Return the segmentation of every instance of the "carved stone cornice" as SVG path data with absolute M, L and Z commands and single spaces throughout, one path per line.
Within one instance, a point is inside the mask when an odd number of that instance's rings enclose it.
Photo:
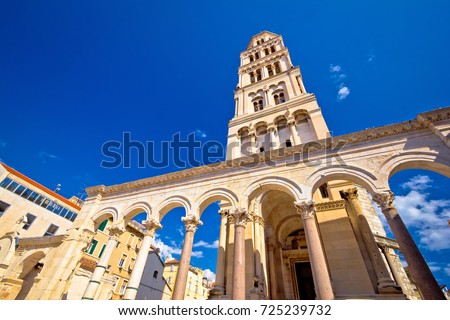
M 154 237 L 155 233 L 157 230 L 162 228 L 162 226 L 156 219 L 152 218 L 151 218 L 144 221 L 142 221 L 142 225 L 145 227 L 146 231 L 144 235 Z
M 117 225 L 112 225 L 109 230 L 109 239 L 111 239 L 117 241 L 118 241 L 119 237 L 126 231 L 124 226 L 120 224 L 115 224 Z
M 395 208 L 395 206 L 393 202 L 395 198 L 393 193 L 389 190 L 390 191 L 386 191 L 374 194 L 372 198 L 378 205 L 381 209 L 383 211 L 388 209 Z
M 352 188 L 345 190 L 341 191 L 341 194 L 344 198 L 345 199 L 349 201 L 357 200 L 358 198 L 357 188 Z
M 345 209 L 345 201 L 343 200 L 337 200 L 335 201 L 329 201 L 321 203 L 315 203 L 314 208 L 315 206 L 315 211 L 318 212 L 333 210 L 340 209 Z
M 307 200 L 309 201 L 298 202 L 294 202 L 295 208 L 296 206 L 297 211 L 301 216 L 303 220 L 310 219 L 314 217 L 315 213 L 314 206 L 314 202 L 311 200 Z
M 181 219 L 183 223 L 184 221 L 186 233 L 187 232 L 193 232 L 195 233 L 198 227 L 199 226 L 203 225 L 203 222 L 198 218 L 194 215 L 189 215 L 185 217 L 182 217 Z
M 245 227 L 247 222 L 253 221 L 252 220 L 252 216 L 248 211 L 243 208 L 239 208 L 232 210 L 229 212 L 229 216 L 236 226 L 234 227 L 241 226 Z

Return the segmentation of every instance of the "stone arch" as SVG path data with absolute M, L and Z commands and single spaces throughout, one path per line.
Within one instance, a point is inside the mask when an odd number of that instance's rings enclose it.
M 249 201 L 254 197 L 257 196 L 261 193 L 266 191 L 275 190 L 283 191 L 287 193 L 293 197 L 297 201 L 305 197 L 304 196 L 303 192 L 299 185 L 288 179 L 283 177 L 270 176 L 257 180 L 248 186 L 244 193 L 244 196 L 241 203 L 247 209 L 249 205 Z
M 192 208 L 191 201 L 187 198 L 183 196 L 178 195 L 174 195 L 169 197 L 163 201 L 157 206 L 159 214 L 159 220 L 161 221 L 166 214 L 171 210 L 177 207 L 182 207 L 186 210 L 186 214 L 190 214 Z
M 300 215 L 301 214 L 293 214 L 295 215 L 290 215 L 285 217 L 276 227 L 275 233 L 274 234 L 278 242 L 282 243 L 283 238 L 284 238 L 292 232 L 300 228 L 304 228 L 303 223 L 303 221 Z
M 150 217 L 152 214 L 152 210 L 151 205 L 144 201 L 139 201 L 135 203 L 134 203 L 126 208 L 123 212 L 123 216 L 124 216 L 126 222 L 125 225 L 137 214 L 144 212 L 147 214 L 146 218 Z
M 325 183 L 334 180 L 344 180 L 353 182 L 360 185 L 373 195 L 375 193 L 379 190 L 383 188 L 383 186 L 375 175 L 362 168 L 351 166 L 342 167 L 336 166 L 330 167 L 324 167 L 317 170 L 312 174 L 309 177 L 306 182 L 307 185 L 311 187 L 309 198 L 312 199 L 313 192 L 320 186 Z
M 223 200 L 229 202 L 232 208 L 238 208 L 239 199 L 235 193 L 225 188 L 216 188 L 208 191 L 204 193 L 199 197 L 195 203 L 198 204 L 199 211 L 198 212 L 198 216 L 200 217 L 204 210 L 208 206 L 212 203 L 217 201 L 221 201 Z
M 406 152 L 401 154 L 395 155 L 386 160 L 382 163 L 377 171 L 382 175 L 383 181 L 383 185 L 388 189 L 388 181 L 391 176 L 400 171 L 410 169 L 421 169 L 428 170 L 439 173 L 449 178 L 450 178 L 450 158 L 443 157 L 438 154 L 431 152 Z
M 44 251 L 40 250 L 38 251 L 33 251 L 23 257 L 23 258 L 19 264 L 17 270 L 16 269 L 17 278 L 22 279 L 29 273 L 36 264 L 44 258 L 45 258 L 46 254 Z
M 97 212 L 92 218 L 92 225 L 88 227 L 91 230 L 95 232 L 95 231 L 103 221 L 109 218 L 112 218 L 112 222 L 115 223 L 122 219 L 120 219 L 120 216 L 119 211 L 114 207 L 106 207 Z

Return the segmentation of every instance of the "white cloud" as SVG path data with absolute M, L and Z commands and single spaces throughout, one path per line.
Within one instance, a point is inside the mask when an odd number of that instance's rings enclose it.
M 338 89 L 337 98 L 338 101 L 341 101 L 345 99 L 350 93 L 351 92 L 348 86 L 344 85 L 343 81 L 347 76 L 344 72 L 343 74 L 343 69 L 340 65 L 336 65 L 330 64 L 330 69 L 329 67 L 330 74 L 331 72 L 330 78 L 336 85 Z
M 51 159 L 54 160 L 60 160 L 61 158 L 56 155 L 43 151 L 42 151 L 38 153 L 39 158 L 40 158 L 43 164 L 47 163 L 47 160 Z
M 439 264 L 438 262 L 429 262 L 428 265 L 431 271 L 433 272 L 440 271 L 442 268 Z
M 219 241 L 217 240 L 211 243 L 206 242 L 202 240 L 201 240 L 197 242 L 193 245 L 193 247 L 197 247 L 212 248 L 218 248 L 218 243 Z
M 207 136 L 207 134 L 203 131 L 199 129 L 196 129 L 195 131 L 195 135 L 196 137 L 201 139 L 202 138 L 206 138 Z
M 184 230 L 183 226 L 181 226 L 177 228 L 178 233 L 182 236 L 184 236 Z
M 448 264 L 447 267 L 444 268 L 445 273 L 449 276 L 450 276 L 450 264 Z
M 199 258 L 203 258 L 203 252 L 201 251 L 193 251 L 191 254 L 192 257 Z
M 182 247 L 175 242 L 175 241 L 168 239 L 170 243 L 170 245 L 167 244 L 160 239 L 158 234 L 156 234 L 154 239 L 153 242 L 154 246 L 160 250 L 160 254 L 163 259 L 167 259 L 172 257 L 173 255 L 177 255 L 177 256 L 181 255 Z M 193 251 L 191 255 L 192 257 L 201 258 L 203 257 L 203 252 L 201 251 Z
M 435 200 L 430 200 L 428 193 L 423 191 L 430 187 L 432 180 L 427 176 L 423 175 L 419 175 L 412 178 L 401 186 L 409 191 L 405 196 L 396 196 L 395 203 L 397 210 L 408 228 L 419 237 L 419 245 L 431 251 L 450 249 L 450 229 L 447 222 L 450 218 L 450 200 L 441 199 Z M 376 210 L 379 214 L 380 210 Z
M 342 83 L 338 92 L 338 96 L 337 97 L 339 101 L 344 100 L 350 93 L 350 89 Z
M 203 274 L 209 281 L 214 282 L 215 282 L 216 274 L 209 269 L 205 269 Z
M 342 68 L 340 65 L 336 65 L 330 64 L 330 69 L 329 67 L 330 72 L 334 73 L 339 72 L 343 69 Z
M 425 189 L 429 188 L 431 183 L 433 182 L 428 176 L 424 175 L 417 175 L 409 180 L 409 181 L 402 184 L 401 185 L 402 188 L 419 191 L 425 190 Z

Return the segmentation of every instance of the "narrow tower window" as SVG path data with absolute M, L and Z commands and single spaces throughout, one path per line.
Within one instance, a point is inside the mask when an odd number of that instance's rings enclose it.
M 319 190 L 321 194 L 322 198 L 329 198 L 328 190 L 327 188 L 327 184 L 324 184 L 319 187 Z
M 270 47 L 272 53 L 276 52 L 275 51 L 275 47 L 273 46 Z
M 257 100 L 253 102 L 255 112 L 262 110 L 263 110 L 263 100 L 261 99 L 259 100 Z
M 265 55 L 269 55 L 270 54 L 269 49 L 266 48 L 264 51 Z
M 259 59 L 260 57 L 258 52 L 256 52 L 255 55 L 255 59 Z
M 280 64 L 281 63 L 277 62 L 275 64 L 275 73 L 277 74 L 281 72 Z
M 292 143 L 290 139 L 287 139 L 286 142 L 286 147 L 292 147 Z
M 273 67 L 269 65 L 267 67 L 269 77 L 270 76 L 274 75 L 274 73 L 272 68 Z
M 250 76 L 251 83 L 254 83 L 255 81 L 255 77 L 253 71 L 252 73 L 251 71 Z
M 256 71 L 256 80 L 258 81 L 262 79 L 262 77 L 261 70 L 259 69 L 257 70 Z
M 250 55 L 249 57 L 251 63 L 252 61 L 253 63 L 254 59 L 253 55 Z

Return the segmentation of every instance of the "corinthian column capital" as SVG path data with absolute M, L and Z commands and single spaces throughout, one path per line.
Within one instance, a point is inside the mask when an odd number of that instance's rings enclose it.
M 382 210 L 393 208 L 395 208 L 395 206 L 393 202 L 395 198 L 393 193 L 389 190 L 389 191 L 380 192 L 373 195 L 373 199 L 378 205 L 381 209 Z
M 347 200 L 349 201 L 353 200 L 357 200 L 358 198 L 357 188 L 352 188 L 345 190 L 341 191 L 341 195 Z
M 311 200 L 307 200 L 309 201 L 298 202 L 294 202 L 294 204 L 297 210 L 297 214 L 298 212 L 304 220 L 309 219 L 314 217 L 315 213 L 314 206 L 314 202 Z
M 194 215 L 189 215 L 185 217 L 182 217 L 182 222 L 184 222 L 186 232 L 193 232 L 195 233 L 198 227 L 199 226 L 203 225 L 203 222 L 198 218 Z
M 109 238 L 117 241 L 120 236 L 125 232 L 125 227 L 121 224 L 115 224 L 117 225 L 112 225 L 109 230 Z
M 231 210 L 228 215 L 235 224 L 235 226 L 245 226 L 247 222 L 252 221 L 252 216 L 248 211 L 243 208 L 238 208 L 234 210 Z
M 162 228 L 162 225 L 157 221 L 153 218 L 150 218 L 150 219 L 143 221 L 142 224 L 146 229 L 146 234 L 145 232 L 146 237 L 148 235 L 152 237 L 154 237 L 155 233 L 157 230 Z

